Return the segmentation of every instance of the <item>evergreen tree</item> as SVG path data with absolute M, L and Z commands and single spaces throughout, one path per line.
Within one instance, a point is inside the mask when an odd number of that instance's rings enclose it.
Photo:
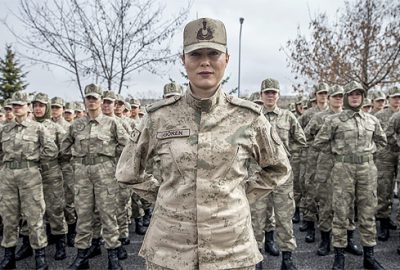
M 23 73 L 22 70 L 23 66 L 19 64 L 12 49 L 10 45 L 6 45 L 6 54 L 4 59 L 0 59 L 0 99 L 2 103 L 6 98 L 11 98 L 12 94 L 17 91 L 24 90 L 28 85 L 24 79 L 27 73 Z

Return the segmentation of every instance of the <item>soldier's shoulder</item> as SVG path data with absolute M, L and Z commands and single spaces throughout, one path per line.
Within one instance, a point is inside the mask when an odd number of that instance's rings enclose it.
M 376 123 L 380 123 L 380 121 L 376 115 L 372 115 L 368 113 L 364 113 L 365 117 L 371 121 L 375 122 Z
M 262 112 L 262 107 L 258 105 L 253 102 L 246 100 L 233 96 L 229 95 L 225 95 L 225 100 L 226 98 L 227 102 L 235 106 L 241 107 L 251 111 L 258 115 L 260 115 Z
M 176 103 L 176 102 L 182 98 L 182 96 L 174 96 L 172 97 L 158 101 L 147 106 L 146 107 L 146 112 L 148 113 L 152 113 L 164 107 L 166 107 Z

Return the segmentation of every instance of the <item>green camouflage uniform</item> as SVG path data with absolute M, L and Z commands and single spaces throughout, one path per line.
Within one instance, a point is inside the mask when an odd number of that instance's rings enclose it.
M 0 195 L 0 213 L 3 218 L 4 228 L 2 246 L 7 248 L 16 246 L 18 238 L 18 228 L 20 217 L 27 221 L 30 244 L 33 249 L 40 249 L 47 246 L 47 239 L 44 227 L 43 218 L 45 211 L 45 204 L 43 190 L 42 178 L 39 169 L 39 162 L 46 163 L 56 160 L 58 154 L 58 150 L 57 146 L 48 132 L 42 124 L 27 119 L 20 123 L 14 122 L 5 124 L 0 130 L 1 152 L 3 164 L 1 168 Z M 26 93 L 14 94 L 13 102 L 17 102 L 20 96 Z M 25 100 L 22 96 L 21 100 Z

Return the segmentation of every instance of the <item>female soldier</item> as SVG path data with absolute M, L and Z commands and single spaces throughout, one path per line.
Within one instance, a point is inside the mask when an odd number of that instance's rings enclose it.
M 275 131 L 271 132 L 271 126 L 261 112 L 261 108 L 257 105 L 225 94 L 221 88 L 220 83 L 229 60 L 226 44 L 226 31 L 223 23 L 217 20 L 203 18 L 191 22 L 184 28 L 184 52 L 182 60 L 189 79 L 189 87 L 183 96 L 172 97 L 149 106 L 140 126 L 135 128 L 118 164 L 116 176 L 122 186 L 131 186 L 138 195 L 156 202 L 152 220 L 145 237 L 140 253 L 146 260 L 148 269 L 254 269 L 256 263 L 264 259 L 258 250 L 252 229 L 249 202 L 265 194 L 277 185 L 287 180 L 290 173 L 290 166 L 281 141 Z M 254 159 L 263 169 L 253 181 L 245 181 L 248 177 L 247 167 L 250 159 Z M 161 170 L 159 179 L 145 172 L 146 161 L 155 158 L 154 164 Z

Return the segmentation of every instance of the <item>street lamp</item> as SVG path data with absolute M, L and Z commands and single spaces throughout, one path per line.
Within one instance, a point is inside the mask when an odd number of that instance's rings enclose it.
M 239 41 L 239 58 L 238 75 L 238 97 L 240 97 L 240 85 L 241 69 L 241 42 L 242 30 L 242 26 L 245 18 L 241 17 L 239 19 L 240 24 Z

